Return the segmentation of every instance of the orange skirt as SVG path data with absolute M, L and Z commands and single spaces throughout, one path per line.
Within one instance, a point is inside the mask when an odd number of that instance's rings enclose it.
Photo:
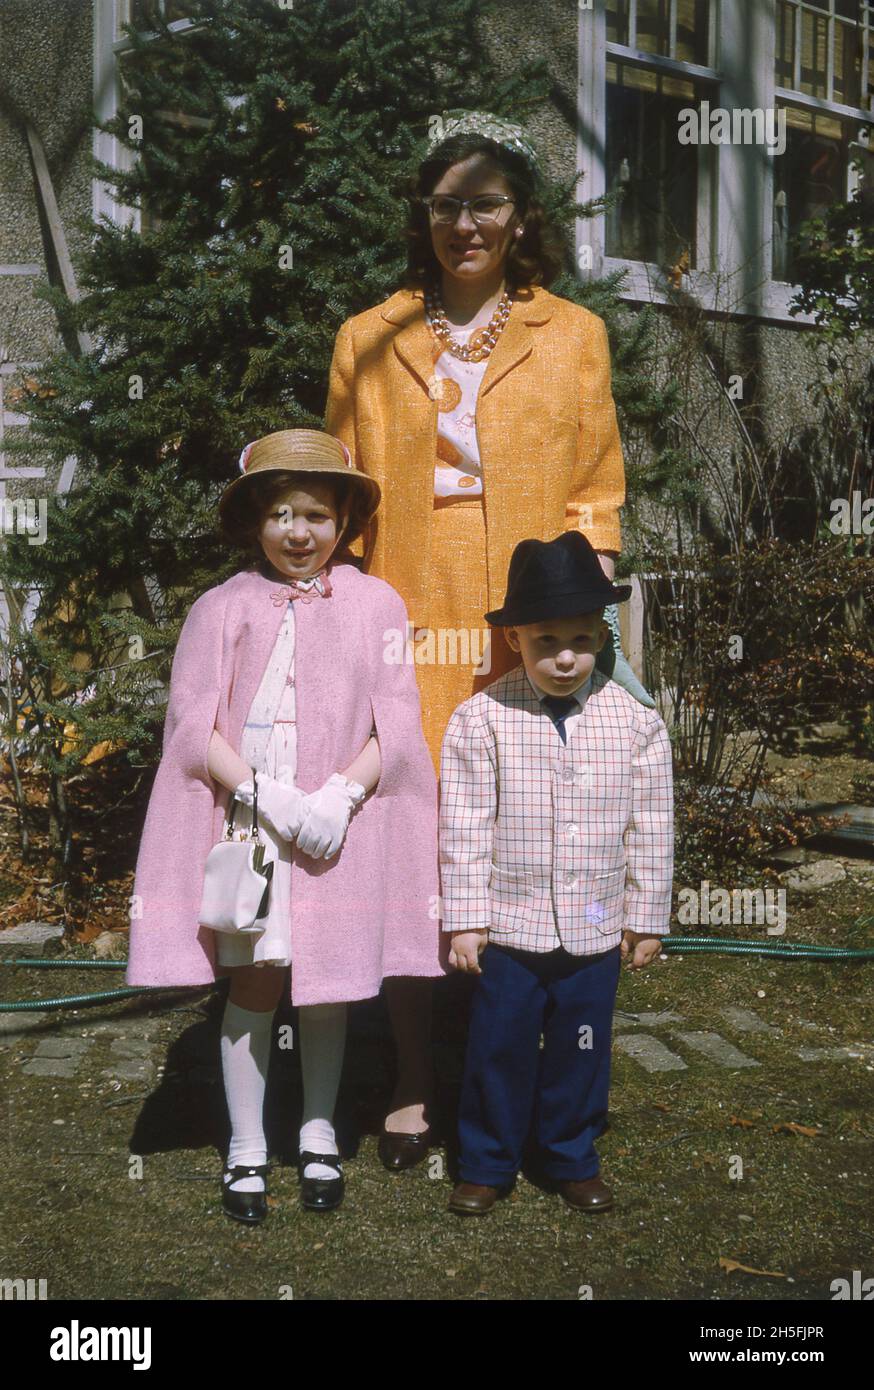
M 490 628 L 483 616 L 488 608 L 485 515 L 481 498 L 444 501 L 434 507 L 429 587 L 431 598 L 431 626 L 414 629 L 413 650 L 421 700 L 424 731 L 438 777 L 441 743 L 448 721 L 457 706 L 520 662 L 520 656 L 508 646 L 501 628 Z

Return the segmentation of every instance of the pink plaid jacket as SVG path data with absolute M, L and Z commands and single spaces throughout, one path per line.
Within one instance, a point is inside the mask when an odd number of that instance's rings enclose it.
M 593 954 L 618 946 L 623 928 L 647 935 L 668 934 L 673 866 L 673 789 L 670 745 L 663 720 L 598 671 L 593 672 L 591 692 L 565 744 L 519 666 L 459 706 L 450 720 L 441 747 L 440 857 L 443 931 L 487 929 L 491 942 L 540 953 L 562 946 L 573 955 Z

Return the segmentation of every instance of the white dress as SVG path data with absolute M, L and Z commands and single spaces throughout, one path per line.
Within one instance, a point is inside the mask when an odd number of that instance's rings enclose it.
M 294 602 L 289 599 L 286 612 L 257 692 L 252 702 L 241 737 L 240 756 L 251 767 L 277 778 L 282 767 L 286 769 L 283 780 L 292 781 L 296 772 L 297 752 L 294 681 L 295 626 Z M 291 962 L 291 843 L 278 835 L 260 814 L 259 825 L 265 848 L 265 860 L 274 863 L 265 928 L 260 936 L 217 933 L 217 961 L 223 966 L 266 965 L 288 966 Z M 235 805 L 234 828 L 251 828 L 253 811 L 238 801 Z M 225 818 L 222 829 L 222 835 L 228 822 Z
M 488 357 L 479 362 L 465 362 L 444 349 L 434 363 L 434 376 L 438 384 L 431 387 L 438 406 L 437 451 L 434 478 L 435 498 L 460 497 L 482 497 L 483 485 L 475 420 L 477 396 L 487 365 Z M 453 335 L 460 343 L 467 343 L 474 329 L 452 329 Z

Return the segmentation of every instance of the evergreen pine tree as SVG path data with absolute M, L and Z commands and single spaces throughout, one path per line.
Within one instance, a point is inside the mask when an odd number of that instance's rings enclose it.
M 58 314 L 67 343 L 85 333 L 89 352 L 57 351 L 38 373 L 38 385 L 19 406 L 31 416 L 30 440 L 59 461 L 73 453 L 79 464 L 74 489 L 64 498 L 50 498 L 46 545 L 10 535 L 0 554 L 0 585 L 38 591 L 38 621 L 16 639 L 23 669 L 29 673 L 29 731 L 54 782 L 59 841 L 70 858 L 70 828 L 63 789 L 86 753 L 117 752 L 106 765 L 117 775 L 154 763 L 163 711 L 161 699 L 181 621 L 194 597 L 240 567 L 216 531 L 215 506 L 246 441 L 279 428 L 321 427 L 334 337 L 343 319 L 388 297 L 402 280 L 406 181 L 424 152 L 430 116 L 455 107 L 490 109 L 521 119 L 548 96 L 546 66 L 498 76 L 481 41 L 485 0 L 368 0 L 367 5 L 313 0 L 288 10 L 274 0 L 194 0 L 185 7 L 195 27 L 175 32 L 154 13 L 151 38 L 130 29 L 132 48 L 122 61 L 125 92 L 117 118 L 103 126 L 137 155 L 130 171 L 95 166 L 121 202 L 144 210 L 141 231 L 102 218 L 78 271 L 81 299 L 71 305 L 58 290 L 41 290 Z M 584 285 L 576 278 L 569 244 L 567 273 L 551 288 L 605 315 L 614 345 L 614 388 L 622 420 L 645 425 L 661 417 L 670 402 L 653 387 L 645 317 L 620 329 L 616 280 Z M 549 210 L 567 229 L 581 210 L 574 181 L 550 188 Z

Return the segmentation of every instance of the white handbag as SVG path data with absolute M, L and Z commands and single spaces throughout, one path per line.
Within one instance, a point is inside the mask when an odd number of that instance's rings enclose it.
M 253 768 L 254 796 L 251 831 L 237 831 L 235 840 L 233 828 L 236 800 L 232 797 L 224 838 L 212 848 L 206 860 L 199 922 L 217 932 L 256 935 L 263 932 L 265 924 L 258 921 L 268 912 L 270 887 L 274 868 L 273 862 L 264 863 L 264 845 L 258 825 L 257 810 L 257 779 Z

